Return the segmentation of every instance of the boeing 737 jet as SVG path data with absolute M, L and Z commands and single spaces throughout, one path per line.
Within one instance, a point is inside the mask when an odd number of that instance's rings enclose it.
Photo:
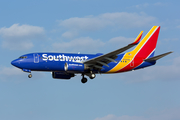
M 161 58 L 173 52 L 169 52 L 156 56 L 154 56 L 155 51 L 159 33 L 160 29 L 160 26 L 153 26 L 152 28 L 140 42 L 140 40 L 142 36 L 143 31 L 141 31 L 137 38 L 136 38 L 134 42 L 124 47 L 108 53 L 106 54 L 84 54 L 62 53 L 49 53 L 51 52 L 43 53 L 32 53 L 23 55 L 16 59 L 11 62 L 12 65 L 21 69 L 25 72 L 29 73 L 28 77 L 31 78 L 32 76 L 31 71 L 47 71 L 52 72 L 52 77 L 56 79 L 69 79 L 73 77 L 77 74 L 81 74 L 82 76 L 81 82 L 86 84 L 87 80 L 88 79 L 84 76 L 88 76 L 90 79 L 94 79 L 96 77 L 96 73 L 97 74 L 120 73 L 139 69 L 155 65 L 156 61 Z M 130 51 L 131 52 L 123 53 L 123 52 L 133 47 L 136 46 L 134 50 Z

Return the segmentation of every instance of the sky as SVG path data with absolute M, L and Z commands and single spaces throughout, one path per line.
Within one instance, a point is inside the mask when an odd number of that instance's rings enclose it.
M 136 1 L 132 0 L 121 1 L 119 0 L 67 0 L 63 1 L 55 0 L 6 0 L 0 2 L 0 52 L 1 56 L 0 69 L 0 119 L 3 120 L 179 120 L 180 118 L 180 58 L 179 48 L 180 40 L 180 20 L 179 11 L 180 0 L 152 0 L 147 2 L 143 0 Z M 12 66 L 11 61 L 24 54 L 36 52 L 41 52 L 90 53 L 94 54 L 99 53 L 107 53 L 122 47 L 132 42 L 143 29 L 143 36 L 155 25 L 161 26 L 159 37 L 155 54 L 158 55 L 166 52 L 173 51 L 173 53 L 159 60 L 154 66 L 140 70 L 130 72 L 115 74 L 105 74 L 97 75 L 95 79 L 89 81 L 85 84 L 81 84 L 81 75 L 78 75 L 70 80 L 61 80 L 53 79 L 50 72 L 32 72 L 33 76 L 30 80 L 27 73 L 23 72 L 19 69 Z

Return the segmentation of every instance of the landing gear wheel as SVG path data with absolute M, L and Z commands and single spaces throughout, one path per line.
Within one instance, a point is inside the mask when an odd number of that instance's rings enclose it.
M 87 78 L 83 77 L 81 80 L 82 83 L 86 83 L 87 82 Z
M 89 76 L 90 79 L 94 79 L 96 76 L 94 73 Z
M 31 78 L 32 76 L 32 74 L 29 74 L 28 77 Z

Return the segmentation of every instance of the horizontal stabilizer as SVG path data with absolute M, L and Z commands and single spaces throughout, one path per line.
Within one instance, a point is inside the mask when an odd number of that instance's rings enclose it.
M 146 59 L 143 61 L 150 62 L 155 61 L 173 52 L 169 52 L 156 56 Z

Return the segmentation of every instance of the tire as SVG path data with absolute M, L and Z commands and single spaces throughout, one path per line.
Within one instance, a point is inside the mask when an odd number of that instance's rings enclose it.
M 32 76 L 32 74 L 29 74 L 28 77 L 31 78 Z
M 82 78 L 81 81 L 82 83 L 86 83 L 87 82 L 87 78 Z

